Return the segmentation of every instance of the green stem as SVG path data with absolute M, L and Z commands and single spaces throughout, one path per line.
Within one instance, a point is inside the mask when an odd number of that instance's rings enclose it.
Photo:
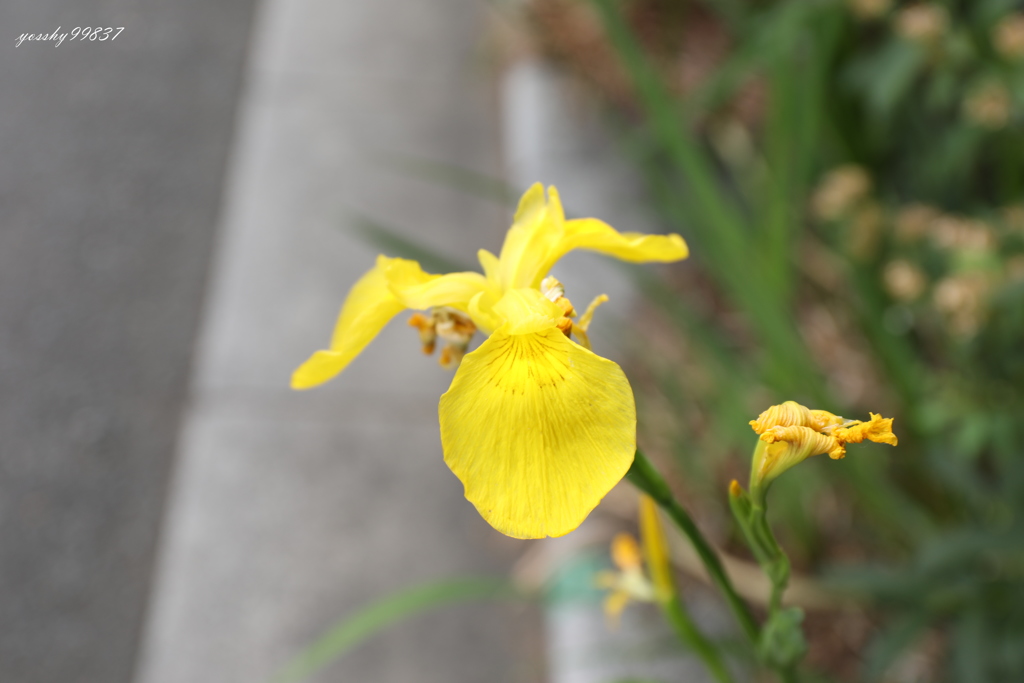
M 674 596 L 668 599 L 659 600 L 659 604 L 666 618 L 675 630 L 681 641 L 698 655 L 716 680 L 720 683 L 733 683 L 732 677 L 728 671 L 715 646 L 704 634 L 700 632 L 678 599 Z
M 669 516 L 690 541 L 700 558 L 712 581 L 724 596 L 728 605 L 747 638 L 757 647 L 759 628 L 747 605 L 737 593 L 716 552 L 697 527 L 688 513 L 674 498 L 665 480 L 642 453 L 637 449 L 633 463 L 626 476 L 637 488 L 649 495 Z

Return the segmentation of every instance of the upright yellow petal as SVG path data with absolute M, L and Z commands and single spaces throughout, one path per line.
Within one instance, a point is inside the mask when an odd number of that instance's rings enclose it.
M 485 249 L 480 249 L 478 252 L 478 258 L 488 283 L 492 287 L 499 290 L 501 286 L 500 273 L 500 262 L 497 256 Z
M 349 293 L 341 309 L 332 337 L 330 349 L 316 352 L 292 374 L 291 385 L 295 389 L 307 389 L 327 381 L 342 371 L 383 328 L 391 319 L 406 307 L 392 293 L 385 272 L 393 260 L 380 255 L 375 267 L 358 280 Z
M 500 329 L 463 360 L 449 390 L 442 396 L 439 409 L 442 442 L 446 462 L 465 487 L 465 495 L 492 526 L 511 537 L 530 538 L 565 535 L 577 527 L 631 466 L 635 450 L 636 413 L 632 391 L 620 367 L 571 342 L 557 327 L 529 334 L 511 335 Z
M 541 279 L 547 274 L 545 267 L 549 254 L 561 237 L 564 227 L 564 213 L 556 188 L 550 187 L 546 199 L 543 185 L 536 183 L 525 192 L 520 201 L 512 226 L 507 234 L 501 250 L 499 261 L 500 282 L 503 288 L 517 288 L 538 287 Z

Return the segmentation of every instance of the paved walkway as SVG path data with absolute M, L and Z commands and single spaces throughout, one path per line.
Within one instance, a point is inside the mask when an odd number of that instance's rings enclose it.
M 365 4 L 333 0 L 264 0 L 256 29 L 217 251 L 172 493 L 138 683 L 259 683 L 341 615 L 379 596 L 423 580 L 478 573 L 504 573 L 521 545 L 492 531 L 462 497 L 461 486 L 442 462 L 435 407 L 451 376 L 420 353 L 415 332 L 400 322 L 391 325 L 339 380 L 321 389 L 297 394 L 286 387 L 291 370 L 327 340 L 345 291 L 372 263 L 375 252 L 352 233 L 352 214 L 366 214 L 458 259 L 470 260 L 479 246 L 497 246 L 506 226 L 507 210 L 395 169 L 386 159 L 395 153 L 458 164 L 497 174 L 497 140 L 486 69 L 479 62 L 481 5 L 475 0 L 383 0 Z M 522 632 L 531 628 L 537 615 L 517 615 L 514 608 L 477 605 L 427 615 L 375 638 L 313 680 L 419 683 L 536 681 L 540 664 L 523 649 Z
M 127 683 L 131 680 L 198 322 L 249 33 L 253 0 L 145 2 L 140 0 L 17 0 L 0 5 L 0 427 L 0 680 L 12 683 Z M 126 27 L 113 42 L 17 42 L 18 35 L 97 25 Z

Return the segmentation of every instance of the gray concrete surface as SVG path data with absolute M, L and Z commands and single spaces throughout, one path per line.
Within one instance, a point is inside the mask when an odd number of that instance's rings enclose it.
M 494 174 L 499 168 L 489 75 L 478 60 L 482 6 L 474 0 L 384 0 L 370 4 L 326 0 L 265 0 L 261 7 L 231 165 L 224 213 L 158 573 L 138 683 L 263 682 L 335 620 L 368 601 L 420 581 L 461 575 L 505 572 L 523 544 L 504 538 L 481 521 L 440 456 L 436 405 L 452 376 L 420 353 L 416 334 L 399 318 L 339 379 L 324 388 L 297 394 L 286 387 L 292 368 L 327 342 L 338 308 L 349 286 L 372 265 L 375 252 L 351 232 L 353 213 L 370 216 L 456 258 L 470 260 L 481 245 L 496 250 L 509 220 L 508 211 L 432 182 L 403 174 L 382 160 L 396 154 L 461 164 Z M 313 680 L 437 683 L 529 681 L 540 677 L 539 655 L 530 655 L 523 636 L 540 624 L 537 614 L 477 604 L 427 615 L 376 636 Z
M 6 683 L 127 683 L 132 673 L 167 482 L 184 396 L 250 25 L 252 0 L 10 0 L 0 3 L 0 425 L 0 679 Z M 16 44 L 18 35 L 97 25 L 126 27 L 114 42 Z

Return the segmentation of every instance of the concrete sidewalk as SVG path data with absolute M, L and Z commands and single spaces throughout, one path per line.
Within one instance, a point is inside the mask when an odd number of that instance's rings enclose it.
M 328 341 L 336 312 L 349 286 L 372 265 L 375 252 L 350 233 L 354 213 L 406 230 L 409 236 L 467 262 L 479 247 L 498 248 L 509 211 L 397 171 L 382 160 L 396 154 L 454 163 L 498 175 L 497 138 L 486 72 L 477 61 L 482 7 L 476 0 L 341 2 L 334 0 L 264 0 L 259 18 L 231 166 L 226 203 L 159 563 L 158 577 L 138 683 L 251 683 L 266 680 L 336 619 L 366 602 L 420 581 L 471 574 L 504 574 L 521 545 L 494 532 L 479 518 L 441 458 L 435 406 L 451 375 L 420 354 L 416 333 L 397 319 L 333 385 L 300 394 L 286 388 L 291 369 Z M 538 623 L 537 616 L 504 606 L 474 605 L 428 615 L 380 635 L 312 680 L 437 683 L 538 680 L 540 664 L 523 649 L 523 634 Z

